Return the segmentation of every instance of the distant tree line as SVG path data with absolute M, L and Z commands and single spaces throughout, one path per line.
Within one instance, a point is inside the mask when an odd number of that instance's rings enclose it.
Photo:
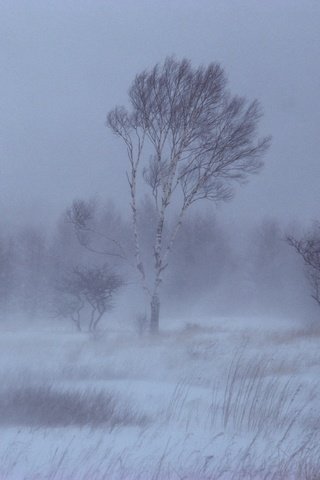
M 42 226 L 27 225 L 14 231 L 3 228 L 0 240 L 0 313 L 2 317 L 17 312 L 23 312 L 26 317 L 44 317 L 53 322 L 68 322 L 78 330 L 91 331 L 107 327 L 111 309 L 125 302 L 132 322 L 135 314 L 145 312 L 144 307 L 130 306 L 126 291 L 138 284 L 134 262 L 130 224 L 110 202 L 103 204 L 90 200 L 78 200 L 65 210 L 54 228 L 45 232 Z M 231 313 L 252 310 L 281 310 L 285 306 L 288 311 L 304 304 L 303 298 L 307 298 L 306 286 L 298 257 L 284 240 L 284 229 L 274 220 L 265 221 L 255 227 L 242 228 L 242 238 L 236 228 L 222 224 L 212 213 L 197 211 L 187 217 L 177 237 L 172 260 L 167 272 L 167 279 L 163 292 L 168 308 L 183 315 L 190 307 L 200 310 L 207 307 L 213 312 Z M 153 226 L 157 216 L 152 203 L 146 197 L 141 203 L 140 228 L 143 233 L 142 249 L 146 268 L 152 270 L 153 252 Z M 317 270 L 312 266 L 313 295 L 318 299 Z M 84 214 L 82 226 L 75 222 L 75 207 L 78 215 Z M 311 244 L 301 243 L 295 245 L 297 249 Z
M 104 205 L 94 200 L 77 199 L 65 210 L 53 231 L 47 232 L 42 227 L 29 225 L 9 233 L 3 227 L 0 239 L 0 309 L 3 314 L 20 311 L 32 317 L 41 315 L 72 322 L 77 329 L 93 332 L 103 325 L 108 313 L 116 304 L 117 296 L 129 286 L 141 285 L 145 297 L 138 316 L 148 320 L 151 333 L 159 332 L 161 298 L 165 297 L 168 305 L 183 312 L 194 305 L 221 312 L 257 310 L 269 312 L 273 309 L 293 311 L 306 288 L 298 259 L 289 243 L 303 259 L 313 298 L 320 304 L 320 244 L 319 226 L 301 238 L 284 234 L 284 229 L 274 220 L 266 220 L 256 227 L 238 229 L 223 225 L 214 215 L 203 210 L 204 201 L 217 204 L 233 198 L 235 184 L 244 183 L 253 174 L 259 173 L 263 165 L 262 158 L 270 144 L 270 137 L 259 137 L 258 128 L 262 112 L 258 101 L 230 94 L 224 69 L 216 63 L 194 68 L 188 60 L 168 57 L 164 62 L 138 74 L 129 88 L 128 106 L 117 106 L 107 114 L 107 126 L 123 143 L 130 202 L 129 217 L 124 218 L 111 202 Z M 148 315 L 144 306 L 147 300 L 150 311 Z

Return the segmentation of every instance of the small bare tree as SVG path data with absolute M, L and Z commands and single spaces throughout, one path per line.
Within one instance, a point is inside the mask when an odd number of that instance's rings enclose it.
M 124 249 L 122 244 L 113 230 L 109 236 L 103 229 L 96 225 L 97 221 L 96 215 L 97 205 L 93 200 L 89 201 L 81 200 L 74 200 L 71 206 L 66 213 L 66 220 L 72 225 L 77 238 L 78 242 L 90 252 L 107 256 L 107 257 L 119 260 L 128 260 L 128 256 Z M 117 220 L 113 216 L 112 212 L 107 212 L 109 215 L 108 221 L 112 220 L 113 224 Z M 121 223 L 119 219 L 117 223 Z
M 318 304 L 320 307 L 320 224 L 316 224 L 313 230 L 300 239 L 296 239 L 294 236 L 288 235 L 287 240 L 288 244 L 293 247 L 303 260 L 306 268 L 306 274 L 311 287 L 311 296 Z
M 82 330 L 81 325 L 81 312 L 85 305 L 84 301 L 81 295 L 64 292 L 60 291 L 54 300 L 53 310 L 53 316 L 59 318 L 70 319 L 74 323 L 76 327 L 79 332 Z
M 105 264 L 101 267 L 94 267 L 82 268 L 78 267 L 74 269 L 74 273 L 75 281 L 78 285 L 82 295 L 90 306 L 91 308 L 91 317 L 89 325 L 89 331 L 95 331 L 103 315 L 112 308 L 112 300 L 114 295 L 120 288 L 123 284 L 122 278 L 117 274 L 109 270 L 109 265 Z
M 58 287 L 60 294 L 56 302 L 55 309 L 56 316 L 71 318 L 77 327 L 81 332 L 81 313 L 89 306 L 90 312 L 89 331 L 94 332 L 98 325 L 104 314 L 113 307 L 112 301 L 114 296 L 123 284 L 122 278 L 117 274 L 111 271 L 108 265 L 105 264 L 100 267 L 83 267 L 78 266 L 73 269 L 72 273 L 66 276 L 61 282 Z
M 125 144 L 129 161 L 127 176 L 131 197 L 131 206 L 135 247 L 135 262 L 144 289 L 151 301 L 151 331 L 157 332 L 159 327 L 159 313 L 160 307 L 159 290 L 172 248 L 186 212 L 195 203 L 204 199 L 216 202 L 225 201 L 231 198 L 233 193 L 232 182 L 244 182 L 248 175 L 259 172 L 262 166 L 261 156 L 269 145 L 270 138 L 257 139 L 257 125 L 262 113 L 256 100 L 248 104 L 245 98 L 231 95 L 227 88 L 227 79 L 221 66 L 215 63 L 194 69 L 188 60 L 177 61 L 170 56 L 162 65 L 158 64 L 150 71 L 144 71 L 136 77 L 129 91 L 131 110 L 118 106 L 108 114 L 107 125 Z M 139 210 L 138 193 L 142 191 L 137 178 L 141 174 L 153 197 L 158 216 L 154 244 L 154 279 L 147 281 L 140 244 L 138 221 Z M 166 240 L 163 235 L 171 206 L 177 213 L 176 222 Z

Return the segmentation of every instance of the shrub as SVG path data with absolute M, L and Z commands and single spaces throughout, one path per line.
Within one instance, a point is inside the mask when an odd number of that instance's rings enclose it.
M 113 427 L 119 425 L 141 425 L 147 421 L 146 416 L 137 412 L 129 405 L 122 402 L 113 394 L 102 391 L 89 390 L 81 391 L 55 390 L 50 386 L 22 386 L 16 389 L 12 388 L 0 393 L 0 425 L 20 425 L 54 427 L 75 426 L 88 426 L 97 427 L 104 424 Z

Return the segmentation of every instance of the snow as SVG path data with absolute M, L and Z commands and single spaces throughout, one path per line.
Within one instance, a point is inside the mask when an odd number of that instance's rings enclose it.
M 59 391 L 90 392 L 110 392 L 116 400 L 117 407 L 127 409 L 129 419 L 132 414 L 139 414 L 144 420 L 113 425 L 77 425 L 59 426 L 7 424 L 2 420 L 0 443 L 0 479 L 154 479 L 215 479 L 310 478 L 313 473 L 319 471 L 320 419 L 319 389 L 320 355 L 319 348 L 320 328 L 302 325 L 279 318 L 259 317 L 205 318 L 193 318 L 187 322 L 177 319 L 165 319 L 161 333 L 157 338 L 139 337 L 132 332 L 113 328 L 94 336 L 58 329 L 44 330 L 3 328 L 0 339 L 1 388 L 19 389 L 23 386 L 48 386 Z

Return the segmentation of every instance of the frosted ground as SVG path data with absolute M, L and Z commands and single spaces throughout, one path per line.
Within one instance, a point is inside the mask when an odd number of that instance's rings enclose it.
M 1 434 L 0 441 L 0 479 L 97 479 L 202 479 L 300 479 L 315 480 L 320 478 L 320 348 L 320 328 L 277 318 L 253 316 L 249 318 L 194 318 L 190 321 L 165 319 L 160 337 L 138 336 L 136 332 L 114 327 L 93 337 L 87 334 L 74 332 L 71 327 L 21 328 L 3 324 L 0 339 L 1 390 L 0 399 Z

